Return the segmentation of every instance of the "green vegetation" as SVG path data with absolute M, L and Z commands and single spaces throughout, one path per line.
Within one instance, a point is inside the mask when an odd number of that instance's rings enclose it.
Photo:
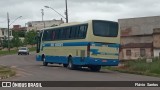
M 14 39 L 10 40 L 10 46 L 11 48 L 15 47 L 19 48 L 18 47 L 26 45 L 35 45 L 36 44 L 36 40 L 35 37 L 37 36 L 37 32 L 33 30 L 28 32 L 23 32 L 21 31 L 17 32 L 13 31 L 13 38 Z M 4 40 L 0 41 L 0 45 L 3 45 L 1 46 L 0 47 L 5 48 L 9 47 L 8 46 L 8 42 L 7 37 L 4 37 Z M 24 39 L 24 41 L 19 39 L 21 38 L 19 37 L 23 37 Z
M 17 47 L 17 48 L 21 46 L 23 46 L 23 42 L 19 39 L 18 32 L 14 32 L 13 35 L 13 39 L 11 41 L 11 47 Z
M 14 70 L 10 68 L 4 66 L 0 66 L 0 79 L 2 79 L 10 77 L 15 75 L 16 74 Z
M 122 66 L 114 67 L 103 67 L 111 70 L 113 70 L 127 73 L 138 74 L 152 76 L 156 76 L 160 77 L 160 60 L 158 58 L 154 58 L 153 61 L 154 62 L 147 63 L 145 59 L 141 60 L 131 61 L 127 61 L 122 63 Z
M 8 55 L 17 53 L 17 50 L 10 50 L 10 52 L 7 51 L 9 50 L 5 51 L 0 51 L 0 55 Z
M 10 50 L 10 52 L 6 51 L 0 51 L 0 55 L 7 55 L 16 54 L 17 52 L 17 50 Z M 31 47 L 33 48 L 29 48 L 30 52 L 32 51 L 36 51 L 36 47 Z
M 33 29 L 32 31 L 27 32 L 25 36 L 24 43 L 27 44 L 32 45 L 36 44 L 36 39 L 35 39 L 37 35 L 37 31 L 36 33 Z
M 3 41 L 1 41 L 1 43 L 3 48 L 9 47 L 8 46 L 8 41 L 5 36 Z

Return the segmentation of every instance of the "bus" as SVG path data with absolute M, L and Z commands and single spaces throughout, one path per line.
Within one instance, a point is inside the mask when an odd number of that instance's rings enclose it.
M 37 41 L 37 52 L 36 61 L 42 61 L 44 66 L 46 66 L 49 64 L 63 64 L 63 66 L 68 68 L 72 70 L 75 69 L 83 67 L 87 67 L 92 71 L 100 71 L 102 65 L 103 66 L 117 66 L 119 63 L 119 55 L 120 37 L 120 33 L 118 23 L 113 21 L 99 20 L 90 20 L 90 21 L 78 23 L 71 23 L 58 26 L 49 28 L 46 28 L 40 31 Z

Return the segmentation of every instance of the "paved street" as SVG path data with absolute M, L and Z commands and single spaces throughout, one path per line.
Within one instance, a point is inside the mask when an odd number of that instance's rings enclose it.
M 69 70 L 66 68 L 64 68 L 60 65 L 56 65 L 54 64 L 47 67 L 42 66 L 42 62 L 39 62 L 35 61 L 35 54 L 33 54 L 28 56 L 26 55 L 19 55 L 21 56 L 15 55 L 1 56 L 0 59 L 0 64 L 3 65 L 10 66 L 15 69 L 16 69 L 17 73 L 16 76 L 6 79 L 4 80 L 9 81 L 160 81 L 160 78 L 147 76 L 138 75 L 121 73 L 107 70 L 103 70 L 100 72 L 90 72 L 90 71 L 86 69 L 80 70 Z M 105 89 L 114 90 L 119 89 L 121 88 L 69 88 L 69 90 L 71 89 L 75 90 L 80 90 L 84 89 L 91 90 L 107 90 Z M 150 89 L 157 90 L 155 89 L 157 88 L 137 88 L 143 90 L 152 90 Z M 66 90 L 65 88 L 54 88 L 57 90 L 57 89 Z M 130 90 L 134 89 L 136 88 L 130 88 Z M 121 89 L 126 89 L 127 90 L 127 88 L 123 88 Z

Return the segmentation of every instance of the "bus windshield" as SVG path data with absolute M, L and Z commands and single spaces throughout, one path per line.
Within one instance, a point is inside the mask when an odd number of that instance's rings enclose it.
M 117 37 L 118 33 L 118 23 L 117 22 L 113 22 L 101 21 L 93 21 L 93 32 L 95 36 L 108 37 Z

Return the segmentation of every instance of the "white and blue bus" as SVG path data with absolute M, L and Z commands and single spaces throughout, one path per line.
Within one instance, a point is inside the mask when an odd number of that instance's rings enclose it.
M 82 67 L 88 67 L 90 70 L 95 71 L 99 71 L 101 68 L 101 66 L 117 66 L 119 63 L 119 55 L 120 37 L 120 33 L 119 29 L 118 24 L 117 22 L 101 20 L 90 20 L 90 21 L 79 23 L 66 24 L 54 27 L 42 29 L 40 33 L 39 33 L 37 41 L 37 53 L 36 60 L 38 61 L 42 61 L 44 66 L 46 66 L 49 64 L 55 64 L 55 63 L 59 64 L 63 64 L 64 67 L 68 67 L 70 69 L 74 69 Z

